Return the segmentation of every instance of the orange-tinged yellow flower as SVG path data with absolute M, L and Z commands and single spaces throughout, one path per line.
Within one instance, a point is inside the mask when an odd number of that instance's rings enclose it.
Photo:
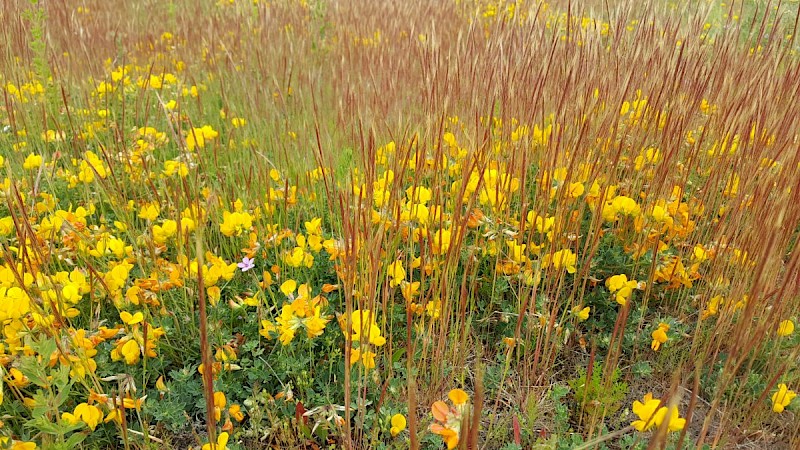
M 662 322 L 655 331 L 651 334 L 652 340 L 651 346 L 652 350 L 657 351 L 659 350 L 661 345 L 667 342 L 669 338 L 666 333 L 670 330 L 670 325 Z
M 447 404 L 442 401 L 435 401 L 432 406 L 432 413 L 435 419 L 443 422 L 447 421 L 447 417 L 450 413 L 450 409 Z
M 441 436 L 449 449 L 455 448 L 458 444 L 461 431 L 462 420 L 469 409 L 468 401 L 469 397 L 462 389 L 453 389 L 448 394 L 449 399 L 453 402 L 456 408 L 451 408 L 445 403 L 441 401 L 434 402 L 431 409 L 436 422 L 430 425 L 430 431 Z
M 228 411 L 231 417 L 238 422 L 239 422 L 243 421 L 245 416 L 241 409 L 240 405 L 236 404 L 235 404 L 230 407 L 229 407 Z
M 430 426 L 430 431 L 441 436 L 447 446 L 448 450 L 452 450 L 458 445 L 459 439 L 459 433 L 453 429 L 447 428 L 439 424 L 435 423 Z
M 467 393 L 461 389 L 456 388 L 449 391 L 448 396 L 455 406 L 463 405 L 470 399 Z
M 458 432 L 449 428 L 445 428 L 437 423 L 433 423 L 430 428 L 431 432 L 440 436 L 441 436 L 447 446 L 447 450 L 452 450 L 458 446 Z
M 585 188 L 582 182 L 575 182 L 569 184 L 567 188 L 567 192 L 570 198 L 575 198 L 580 197 L 585 192 Z
M 9 384 L 18 388 L 23 388 L 27 386 L 31 381 L 18 369 L 14 367 L 8 369 L 8 373 L 6 377 L 6 382 Z
M 214 412 L 216 420 L 219 421 L 221 417 L 221 413 L 225 408 L 227 401 L 225 396 L 223 392 L 218 391 L 213 393 Z

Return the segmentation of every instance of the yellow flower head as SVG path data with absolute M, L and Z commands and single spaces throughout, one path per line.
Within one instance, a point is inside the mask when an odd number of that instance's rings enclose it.
M 389 283 L 390 287 L 396 287 L 401 285 L 404 280 L 405 282 L 406 273 L 402 261 L 398 260 L 389 265 L 387 269 L 388 276 L 390 277 Z
M 576 272 L 577 255 L 569 249 L 563 249 L 558 251 L 557 251 L 551 255 L 546 255 L 543 262 L 543 267 L 548 267 L 551 265 L 557 270 L 565 269 L 568 273 L 573 274 Z
M 470 399 L 467 393 L 461 389 L 452 389 L 448 394 L 448 398 L 452 401 L 454 405 L 458 406 L 463 405 Z
M 643 399 L 643 403 L 637 400 L 633 402 L 632 410 L 640 419 L 630 423 L 634 428 L 641 432 L 647 431 L 654 427 L 660 428 L 666 419 L 667 430 L 671 432 L 682 430 L 685 426 L 686 419 L 680 417 L 679 413 L 676 407 L 672 406 L 662 406 L 661 400 L 652 398 L 652 393 L 647 393 Z
M 401 414 L 396 414 L 391 417 L 391 427 L 390 432 L 393 437 L 396 436 L 404 430 L 405 430 L 407 423 L 406 418 Z
M 578 320 L 580 322 L 586 321 L 589 317 L 591 311 L 591 307 L 581 307 L 581 305 L 578 305 L 571 310 L 572 313 Z
M 202 446 L 202 450 L 227 450 L 227 443 L 229 439 L 229 435 L 227 432 L 223 432 L 218 435 L 216 443 L 207 443 Z
M 638 287 L 638 282 L 634 280 L 628 280 L 626 274 L 621 274 L 610 277 L 606 281 L 606 286 L 613 295 L 616 302 L 623 306 L 625 305 L 632 294 L 633 290 Z
M 670 330 L 670 325 L 663 323 L 659 323 L 658 327 L 651 335 L 652 339 L 651 347 L 654 351 L 658 351 L 661 345 L 667 342 L 669 338 L 666 333 Z
M 652 398 L 652 393 L 647 393 L 644 397 L 642 402 L 637 400 L 633 402 L 632 409 L 633 413 L 637 415 L 640 418 L 630 424 L 641 433 L 650 429 L 655 425 L 655 415 L 661 403 L 661 400 Z
M 784 337 L 791 335 L 794 331 L 795 326 L 792 320 L 788 319 L 787 320 L 781 321 L 778 328 L 777 333 L 779 336 Z
M 782 413 L 785 409 L 792 401 L 797 395 L 793 390 L 788 389 L 787 385 L 783 383 L 778 385 L 778 390 L 773 394 L 771 398 L 773 406 L 773 411 L 777 413 Z

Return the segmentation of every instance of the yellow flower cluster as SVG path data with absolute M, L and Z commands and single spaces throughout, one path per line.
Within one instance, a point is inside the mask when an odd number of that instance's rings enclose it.
M 637 400 L 633 402 L 632 409 L 633 413 L 637 415 L 639 419 L 631 423 L 634 428 L 641 432 L 647 431 L 654 427 L 659 428 L 664 424 L 669 432 L 673 432 L 682 430 L 686 424 L 686 420 L 680 417 L 677 407 L 673 406 L 664 406 L 662 401 L 652 397 L 652 393 L 647 393 L 644 397 L 642 402 Z
M 381 335 L 381 331 L 376 322 L 376 318 L 371 310 L 354 310 L 351 315 L 340 317 L 339 322 L 345 336 L 353 345 L 350 349 L 350 357 L 349 362 L 351 365 L 361 362 L 365 369 L 371 369 L 375 367 L 375 359 L 376 353 L 370 350 L 375 347 L 380 347 L 386 344 L 386 339 Z

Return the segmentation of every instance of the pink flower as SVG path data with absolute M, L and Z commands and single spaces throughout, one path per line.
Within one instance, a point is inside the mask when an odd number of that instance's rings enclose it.
M 245 272 L 255 267 L 254 263 L 254 259 L 249 258 L 245 256 L 242 260 L 242 261 L 237 264 L 237 267 L 243 272 Z

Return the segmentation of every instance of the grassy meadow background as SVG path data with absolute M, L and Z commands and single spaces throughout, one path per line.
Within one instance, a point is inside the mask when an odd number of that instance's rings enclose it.
M 800 248 L 800 50 L 797 1 L 435 0 L 386 1 L 260 0 L 5 0 L 0 11 L 0 317 L 0 449 L 46 449 L 582 449 L 799 448 L 800 331 Z

